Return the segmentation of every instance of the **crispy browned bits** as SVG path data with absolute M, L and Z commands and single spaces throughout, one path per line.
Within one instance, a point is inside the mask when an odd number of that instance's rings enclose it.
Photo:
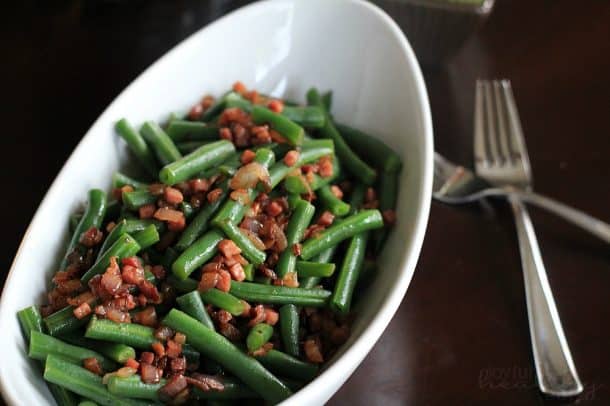
M 396 221 L 396 212 L 393 210 L 389 209 L 382 211 L 382 216 L 386 225 L 394 225 Z
M 103 374 L 103 370 L 97 358 L 91 357 L 92 358 L 87 358 L 83 360 L 83 367 L 93 373 L 100 376 Z
M 91 248 L 97 245 L 101 242 L 103 237 L 103 233 L 99 229 L 95 227 L 91 227 L 82 233 L 79 239 L 80 244 L 81 244 L 88 248 Z
M 256 155 L 257 154 L 253 151 L 249 149 L 245 149 L 240 158 L 241 163 L 244 165 L 251 163 L 254 159 Z
M 208 202 L 213 203 L 217 201 L 219 199 L 223 192 L 222 189 L 218 188 L 216 188 L 212 190 L 207 194 L 207 198 Z
M 284 107 L 284 103 L 281 100 L 273 99 L 267 104 L 267 107 L 272 111 L 276 113 L 280 113 L 282 112 Z
M 308 339 L 304 342 L 303 347 L 306 356 L 309 362 L 316 363 L 321 363 L 325 361 L 322 355 L 321 345 L 318 339 L 312 338 L 313 339 Z
M 180 203 L 184 200 L 184 197 L 181 191 L 175 188 L 171 187 L 166 187 L 164 191 L 164 197 L 165 201 L 169 203 L 169 204 L 176 205 Z
M 290 167 L 294 166 L 297 162 L 299 158 L 299 152 L 295 150 L 290 150 L 285 155 L 283 160 L 286 165 Z

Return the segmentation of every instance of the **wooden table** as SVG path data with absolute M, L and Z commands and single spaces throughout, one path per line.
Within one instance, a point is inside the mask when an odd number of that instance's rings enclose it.
M 428 231 L 417 270 L 404 302 L 376 347 L 329 404 L 505 405 L 558 403 L 541 397 L 535 384 L 519 258 L 510 211 L 501 202 L 486 209 L 477 206 L 458 208 L 433 203 Z M 28 223 L 42 197 L 76 143 L 109 102 L 145 68 L 175 44 L 205 24 L 246 2 L 242 1 L 115 1 L 65 1 L 49 2 L 13 2 L 4 9 L 1 74 L 4 130 L 0 140 L 3 162 L 0 178 L 4 188 L 3 213 L 3 252 L 0 269 L 5 274 Z M 425 72 L 431 102 L 437 149 L 458 162 L 471 163 L 473 87 L 476 78 L 508 77 L 512 81 L 529 148 L 537 190 L 565 201 L 609 222 L 610 108 L 610 3 L 602 0 L 500 1 L 485 27 L 470 41 L 446 68 Z M 585 392 L 580 398 L 566 403 L 610 404 L 610 300 L 610 251 L 606 245 L 553 217 L 532 209 L 532 215 L 562 321 Z

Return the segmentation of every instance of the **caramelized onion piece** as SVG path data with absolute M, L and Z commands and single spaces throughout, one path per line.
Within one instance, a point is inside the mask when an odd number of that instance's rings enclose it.
M 254 188 L 259 182 L 262 182 L 266 189 L 270 189 L 270 179 L 268 170 L 264 166 L 257 162 L 252 162 L 239 168 L 231 180 L 229 186 L 233 190 Z

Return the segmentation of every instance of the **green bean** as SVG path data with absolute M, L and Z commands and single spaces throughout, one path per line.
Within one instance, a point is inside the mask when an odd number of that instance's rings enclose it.
M 350 198 L 349 202 L 351 207 L 350 214 L 353 214 L 360 210 L 363 203 L 366 190 L 366 186 L 360 183 L 353 184 L 352 190 L 350 194 Z
M 215 332 L 179 310 L 172 309 L 164 319 L 163 324 L 186 335 L 190 343 L 205 356 L 221 364 L 225 369 L 233 374 L 271 403 L 278 403 L 290 396 L 292 392 L 281 382 L 254 359 L 245 354 L 238 348 L 223 336 Z
M 256 283 L 231 281 L 231 286 L 230 293 L 237 297 L 250 302 L 257 302 L 267 304 L 293 304 L 301 306 L 318 307 L 324 306 L 331 292 L 320 289 L 310 289 L 294 288 L 282 286 L 264 285 Z
M 256 275 L 255 277 L 254 275 L 253 281 L 254 283 L 262 285 L 271 285 L 272 283 L 272 281 L 270 277 L 260 275 Z
M 89 192 L 89 203 L 86 210 L 70 240 L 65 254 L 60 265 L 59 270 L 65 270 L 68 264 L 68 257 L 74 250 L 78 246 L 81 235 L 91 227 L 100 227 L 105 215 L 106 205 L 106 193 L 98 189 L 91 189 Z
M 121 343 L 117 343 L 88 339 L 82 336 L 83 335 L 79 332 L 62 336 L 61 339 L 71 344 L 78 346 L 87 348 L 96 351 L 114 361 L 120 364 L 124 364 L 130 358 L 136 359 L 136 353 L 134 348 Z
M 369 135 L 363 132 L 345 125 L 336 123 L 336 127 L 350 147 L 359 154 L 368 158 L 374 166 L 386 172 L 399 172 L 402 167 L 402 161 L 399 155 L 391 148 L 378 138 Z
M 286 304 L 279 308 L 280 333 L 285 351 L 292 356 L 298 357 L 300 352 L 299 347 L 299 311 L 296 305 L 290 304 Z
M 174 288 L 178 293 L 188 293 L 197 289 L 198 287 L 198 282 L 190 278 L 182 279 L 179 278 L 174 275 L 168 275 L 167 280 L 168 284 Z
M 214 168 L 210 168 L 203 173 L 205 173 L 211 169 L 214 171 L 209 175 L 203 177 L 209 178 L 217 174 L 224 175 L 227 177 L 232 177 L 236 172 L 238 168 L 242 166 L 241 160 L 240 159 L 241 153 L 234 153 L 226 160 L 220 165 Z
M 249 352 L 253 352 L 257 350 L 267 343 L 273 334 L 273 328 L 271 325 L 264 323 L 258 323 L 250 329 L 246 339 L 246 345 Z
M 303 143 L 298 159 L 295 165 L 289 167 L 282 162 L 277 162 L 269 171 L 272 189 L 276 187 L 289 173 L 303 165 L 313 162 L 324 156 L 332 155 L 334 152 L 333 140 L 314 140 L 312 141 L 307 141 Z
M 294 392 L 298 391 L 304 387 L 308 382 L 304 382 L 304 381 L 291 378 L 283 377 L 281 377 L 280 380 Z
M 226 102 L 225 97 L 229 94 L 235 92 L 229 92 L 220 98 L 211 106 L 203 113 L 200 120 L 207 123 L 211 121 L 222 112 L 225 108 L 225 104 Z
M 329 247 L 337 244 L 344 240 L 368 230 L 379 228 L 383 226 L 383 220 L 381 214 L 378 210 L 363 210 L 346 218 L 338 224 L 336 223 L 319 233 L 318 236 L 308 239 L 302 244 L 301 253 L 301 258 L 308 260 L 321 252 L 325 249 Z
M 306 381 L 309 382 L 317 375 L 318 367 L 314 364 L 303 362 L 287 354 L 272 349 L 264 355 L 256 357 L 265 367 L 279 375 Z
M 245 275 L 245 280 L 250 281 L 252 281 L 254 278 L 254 268 L 253 264 L 249 263 L 243 267 Z
M 147 404 L 138 401 L 127 399 L 111 394 L 103 384 L 101 377 L 81 367 L 66 361 L 62 358 L 54 355 L 49 355 L 45 361 L 44 379 L 48 381 L 63 387 L 81 396 L 85 396 L 102 405 L 106 405 L 110 406 L 117 405 L 143 405 Z
M 211 218 L 225 200 L 228 194 L 228 181 L 224 181 L 219 186 L 222 192 L 219 198 L 215 201 L 211 203 L 207 201 L 183 232 L 175 246 L 176 250 L 183 251 L 190 247 L 195 241 L 206 229 Z
M 304 139 L 304 143 L 307 142 L 315 141 L 313 140 L 315 139 L 311 136 L 306 132 L 305 131 Z M 333 147 L 334 149 L 334 145 L 333 143 Z M 331 141 L 333 140 L 328 140 Z
M 17 314 L 22 332 L 28 344 L 30 340 L 32 332 L 42 333 L 43 331 L 42 317 L 37 306 L 32 306 L 20 310 Z M 51 383 L 47 381 L 47 385 L 54 399 L 59 406 L 76 406 L 77 399 L 74 394 L 73 394 L 64 388 Z
M 297 203 L 301 200 L 302 200 L 300 196 L 296 194 L 289 194 L 287 198 L 288 205 L 291 210 L 294 210 L 296 206 Z
M 324 250 L 319 254 L 313 258 L 312 257 L 312 262 L 321 263 L 329 263 L 332 259 L 336 251 L 337 251 L 338 245 L 335 245 Z M 306 277 L 301 279 L 300 280 L 300 287 L 302 288 L 309 289 L 313 288 L 320 283 L 321 279 L 320 277 Z
M 237 108 L 242 110 L 245 112 L 250 113 L 252 109 L 253 105 L 250 101 L 245 99 L 238 92 L 230 91 L 223 96 L 220 100 L 218 104 L 222 104 L 222 106 L 216 114 L 220 114 L 222 110 L 233 108 Z M 212 110 L 217 106 L 212 106 Z
M 333 93 L 332 91 L 328 91 L 322 95 L 322 102 L 324 107 L 326 111 L 330 113 L 332 105 L 332 99 Z
M 309 183 L 302 174 L 298 173 L 300 174 L 286 176 L 283 182 L 284 187 L 288 193 L 298 195 L 303 195 L 310 192 L 312 190 Z
M 89 317 L 85 317 L 81 319 L 76 318 L 73 313 L 74 307 L 72 306 L 66 306 L 43 319 L 45 325 L 49 334 L 54 336 L 62 335 L 76 330 L 87 323 Z
M 205 303 L 211 304 L 227 311 L 233 315 L 236 316 L 242 315 L 246 309 L 246 308 L 242 300 L 239 299 L 230 293 L 224 292 L 215 288 L 210 289 L 210 290 L 200 293 L 202 301 Z
M 336 252 L 338 247 L 335 245 L 324 250 L 317 255 L 313 258 L 312 257 L 312 262 L 323 263 L 328 263 L 332 261 L 333 257 Z
M 382 177 L 379 180 L 379 209 L 382 213 L 387 210 L 395 210 L 398 188 L 398 184 L 399 172 L 391 172 L 389 173 L 384 173 Z M 375 252 L 379 252 L 383 246 L 387 237 L 388 232 L 388 228 L 387 226 L 382 229 L 374 232 L 373 237 Z
M 71 235 L 75 232 L 77 226 L 81 219 L 83 215 L 83 213 L 74 213 L 70 216 L 69 225 L 69 231 Z
M 195 210 L 191 204 L 185 201 L 184 201 L 180 203 L 178 207 L 182 211 L 184 215 L 186 220 L 189 221 L 195 213 Z
M 120 259 L 133 256 L 139 252 L 141 247 L 133 237 L 126 233 L 119 236 L 115 242 L 109 247 L 95 263 L 81 278 L 82 284 L 87 284 L 91 278 L 104 272 L 110 264 L 110 259 L 113 257 L 117 257 Z
M 148 399 L 148 400 L 159 401 L 158 391 L 166 384 L 166 379 L 161 379 L 160 383 L 144 383 L 139 375 L 136 374 L 128 377 L 120 377 L 116 375 L 110 376 L 107 383 L 107 388 L 109 392 L 115 395 L 127 398 Z
M 125 231 L 129 234 L 134 234 L 138 232 L 142 231 L 152 224 L 154 224 L 158 232 L 161 233 L 165 231 L 165 224 L 160 221 L 152 219 L 138 219 L 135 218 L 131 219 L 126 219 L 126 227 Z
M 98 319 L 94 315 L 91 319 L 85 331 L 85 337 L 88 338 L 113 342 L 127 345 L 138 349 L 149 350 L 151 345 L 157 340 L 154 336 L 154 329 L 146 326 L 134 323 L 119 323 L 106 319 Z
M 157 280 L 155 276 L 150 270 L 146 269 L 144 271 L 144 277 L 148 282 L 155 283 L 157 282 Z
M 149 175 L 156 177 L 157 173 L 157 165 L 153 153 L 144 139 L 128 122 L 124 117 L 116 123 L 115 128 L 118 134 L 123 138 L 134 155 Z
M 305 277 L 300 280 L 299 281 L 299 287 L 306 289 L 312 289 L 319 285 L 321 281 L 322 277 Z
M 155 244 L 160 241 L 160 237 L 158 232 L 154 224 L 151 224 L 145 229 L 141 231 L 134 234 L 133 237 L 139 245 L 141 250 L 145 249 Z
M 226 236 L 236 244 L 241 250 L 244 257 L 252 263 L 257 266 L 264 262 L 266 258 L 265 252 L 255 246 L 253 242 L 249 238 L 240 228 L 233 223 L 225 219 L 220 225 L 220 229 L 224 232 Z
M 246 209 L 246 205 L 236 200 L 228 199 L 222 206 L 211 222 L 215 227 L 220 227 L 225 220 L 236 224 L 240 223 L 244 215 Z M 275 156 L 271 150 L 266 148 L 262 148 L 257 151 L 254 161 L 260 164 L 266 168 L 269 168 L 275 161 Z M 255 189 L 248 189 L 248 196 L 247 200 L 251 202 L 255 199 L 259 192 Z
M 320 131 L 321 136 L 325 138 L 329 138 L 334 141 L 336 153 L 339 158 L 345 167 L 354 177 L 367 185 L 372 185 L 376 177 L 376 171 L 364 162 L 349 146 L 335 127 L 331 118 L 326 111 L 326 121 L 325 125 Z M 307 96 L 308 104 L 317 106 L 323 108 L 323 103 L 316 88 L 313 88 L 308 91 Z
M 121 204 L 120 213 L 119 212 L 118 220 L 124 220 L 122 219 L 128 220 L 137 219 L 137 218 L 133 211 L 129 210 L 126 206 Z
M 214 324 L 208 313 L 202 300 L 199 292 L 195 291 L 192 291 L 188 293 L 183 295 L 176 298 L 176 302 L 181 309 L 190 316 L 194 318 L 207 327 L 213 330 L 215 329 Z
M 330 277 L 334 273 L 335 267 L 335 263 L 322 263 L 306 261 L 297 261 L 296 265 L 296 269 L 298 273 L 299 277 Z
M 268 144 L 263 144 L 258 146 L 254 146 L 252 149 L 253 151 L 257 151 L 262 148 L 266 148 L 271 150 L 274 154 L 277 160 L 279 160 L 289 151 L 293 149 L 291 145 L 284 143 L 270 143 Z
M 32 331 L 39 332 L 43 332 L 43 320 L 38 307 L 36 306 L 30 306 L 17 312 L 17 316 L 24 336 L 29 342 L 31 333 Z
M 148 187 L 148 184 L 134 179 L 120 172 L 115 172 L 112 176 L 112 188 L 120 188 L 124 186 L 131 186 L 136 189 L 144 189 Z
M 153 195 L 146 189 L 143 190 L 126 191 L 122 193 L 122 199 L 124 206 L 131 210 L 138 210 L 141 206 L 149 204 L 153 204 L 157 202 L 158 197 Z
M 78 406 L 99 406 L 98 404 L 91 400 L 84 398 L 78 403 Z
M 181 120 L 171 120 L 167 128 L 167 134 L 174 142 L 178 142 L 186 140 L 207 141 L 217 140 L 219 137 L 219 130 L 217 126 L 210 125 L 200 122 Z
M 142 136 L 151 146 L 162 165 L 167 165 L 182 158 L 182 156 L 176 147 L 172 140 L 158 124 L 152 121 L 148 121 L 143 124 L 141 130 Z
M 81 406 L 78 402 L 78 397 L 72 392 L 65 388 L 47 381 L 46 384 L 54 399 L 58 406 Z
M 301 145 L 303 141 L 304 131 L 302 127 L 283 115 L 275 113 L 267 108 L 256 105 L 252 109 L 251 116 L 253 121 L 257 124 L 268 124 L 292 145 L 296 146 Z
M 235 379 L 227 377 L 219 377 L 224 387 L 224 389 L 220 391 L 211 390 L 207 391 L 203 391 L 193 386 L 193 396 L 199 400 L 207 400 L 209 405 L 209 401 L 214 400 L 226 400 L 249 399 L 255 399 L 260 397 L 257 393 L 239 381 Z
M 66 343 L 58 339 L 36 331 L 32 331 L 30 339 L 28 356 L 39 361 L 44 361 L 48 355 L 53 355 L 60 356 L 65 359 L 80 365 L 83 360 L 90 358 L 96 358 L 103 370 L 108 371 L 114 370 L 117 365 L 112 361 L 94 351 L 84 348 Z
M 109 247 L 112 246 L 121 235 L 127 232 L 126 220 L 120 220 L 114 227 L 106 237 L 101 245 L 97 256 L 96 261 L 100 259 L 104 252 L 106 252 Z
M 315 128 L 323 128 L 326 119 L 324 111 L 320 108 L 315 106 L 284 106 L 281 114 L 302 127 Z
M 226 140 L 221 140 L 204 145 L 187 155 L 163 167 L 159 173 L 159 178 L 164 184 L 171 185 L 187 180 L 208 168 L 216 166 L 226 160 L 231 154 L 235 152 L 235 148 L 233 144 Z
M 318 190 L 317 195 L 321 202 L 333 215 L 338 216 L 343 216 L 347 215 L 350 211 L 350 205 L 344 202 L 336 196 L 328 185 L 322 187 Z
M 182 141 L 182 142 L 175 143 L 177 148 L 180 152 L 180 153 L 185 155 L 190 153 L 205 145 L 209 144 L 211 142 L 195 141 Z
M 333 311 L 341 314 L 345 314 L 349 313 L 353 291 L 361 271 L 364 259 L 369 232 L 363 232 L 354 236 L 351 240 L 345 255 L 335 286 L 330 302 L 330 306 Z
M 295 244 L 299 243 L 311 221 L 315 212 L 315 207 L 310 203 L 304 200 L 299 200 L 294 205 L 295 207 L 289 221 L 286 232 L 287 248 L 281 253 L 276 266 L 276 272 L 279 278 L 283 278 L 290 273 L 295 272 L 296 256 L 292 249 Z
M 209 260 L 216 254 L 218 244 L 224 237 L 218 230 L 210 230 L 199 238 L 174 261 L 171 267 L 172 271 L 178 278 L 183 279 L 187 278 L 190 274 Z
M 223 223 L 228 222 L 239 224 L 243 218 L 247 209 L 247 205 L 237 200 L 227 199 L 212 219 L 211 224 L 216 227 L 221 227 Z M 245 201 L 252 202 L 257 198 L 259 192 L 255 189 L 248 189 Z
M 172 121 L 176 120 L 180 120 L 183 115 L 180 114 L 175 112 L 171 112 L 168 117 L 164 125 L 164 128 L 167 128 Z
M 225 98 L 225 109 L 232 108 L 238 108 L 246 112 L 251 112 L 253 106 L 251 102 L 243 98 L 239 94 L 233 93 L 229 93 Z
M 302 174 L 287 176 L 284 180 L 284 186 L 287 192 L 290 193 L 302 195 L 319 189 L 324 186 L 329 184 L 340 176 L 341 171 L 339 159 L 334 155 L 333 164 L 333 174 L 328 177 L 323 177 L 315 173 L 311 174 L 312 178 L 310 183 Z

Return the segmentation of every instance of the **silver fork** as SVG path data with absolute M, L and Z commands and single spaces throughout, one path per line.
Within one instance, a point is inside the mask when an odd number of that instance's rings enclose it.
M 575 368 L 549 284 L 532 223 L 523 202 L 515 193 L 508 197 L 515 218 L 524 277 L 527 308 L 534 360 L 539 387 L 543 393 L 560 397 L 574 396 L 582 392 L 583 388 Z M 532 180 L 530 165 L 519 119 L 509 80 L 503 80 L 490 82 L 478 80 L 476 85 L 474 150 L 476 174 L 495 186 L 508 186 L 517 190 L 531 190 Z

